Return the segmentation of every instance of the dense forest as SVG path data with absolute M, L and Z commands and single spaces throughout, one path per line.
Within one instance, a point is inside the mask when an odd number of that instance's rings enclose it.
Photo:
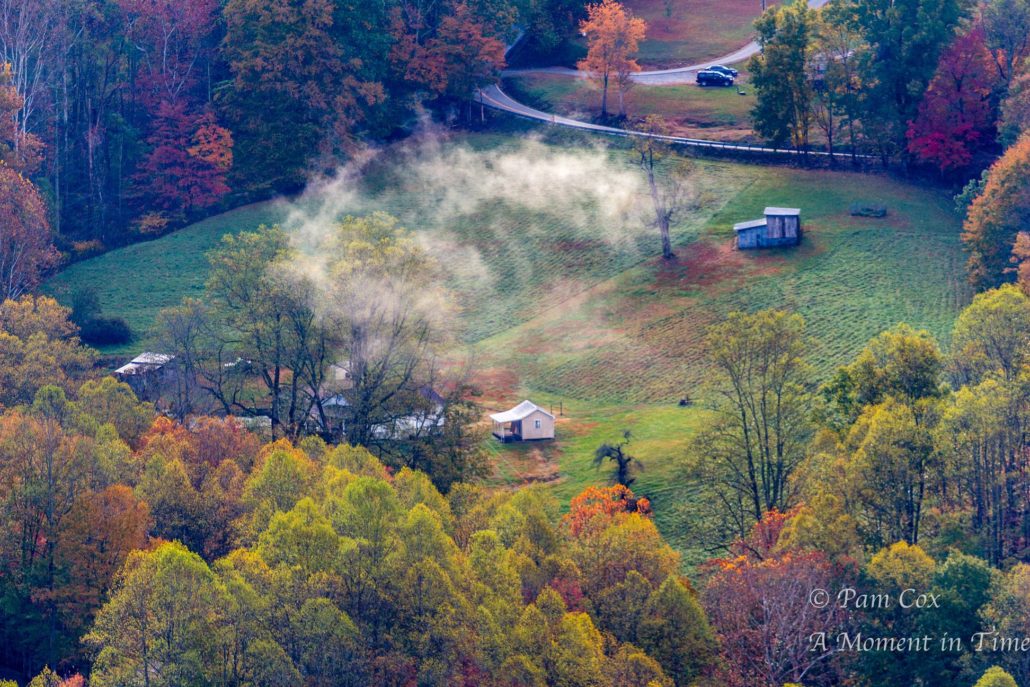
M 505 43 L 515 37 L 515 26 L 532 26 L 532 40 L 548 47 L 572 30 L 583 6 L 559 0 L 444 2 L 307 2 L 80 0 L 11 0 L 0 6 L 0 47 L 7 70 L 3 102 L 8 166 L 37 180 L 52 207 L 53 230 L 76 255 L 161 232 L 222 204 L 300 188 L 311 171 L 349 150 L 360 136 L 384 137 L 410 130 L 425 107 L 452 103 L 459 109 L 477 87 L 490 82 L 503 64 Z

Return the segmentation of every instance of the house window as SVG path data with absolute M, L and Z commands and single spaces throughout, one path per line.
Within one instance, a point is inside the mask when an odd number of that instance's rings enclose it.
M 534 428 L 536 429 L 540 429 L 541 427 L 541 420 L 538 419 L 534 421 Z

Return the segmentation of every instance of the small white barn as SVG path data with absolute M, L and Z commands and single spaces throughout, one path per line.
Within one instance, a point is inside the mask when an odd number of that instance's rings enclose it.
M 552 440 L 555 436 L 555 416 L 528 400 L 525 400 L 513 408 L 503 412 L 489 415 L 493 425 L 492 434 L 503 442 L 539 440 Z

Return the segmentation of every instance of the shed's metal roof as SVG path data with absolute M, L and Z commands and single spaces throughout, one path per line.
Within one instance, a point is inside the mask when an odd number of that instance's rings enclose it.
M 767 216 L 795 216 L 800 215 L 801 210 L 797 208 L 767 207 L 766 207 L 763 213 Z
M 765 219 L 760 219 L 734 224 L 734 230 L 739 232 L 744 230 L 766 226 L 767 222 Z

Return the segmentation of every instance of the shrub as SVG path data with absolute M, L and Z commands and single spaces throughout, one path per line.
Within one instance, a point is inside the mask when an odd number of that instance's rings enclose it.
M 115 345 L 128 343 L 132 341 L 133 337 L 131 329 L 127 323 L 121 318 L 114 318 L 98 317 L 90 320 L 81 325 L 80 337 L 83 342 L 92 345 Z

